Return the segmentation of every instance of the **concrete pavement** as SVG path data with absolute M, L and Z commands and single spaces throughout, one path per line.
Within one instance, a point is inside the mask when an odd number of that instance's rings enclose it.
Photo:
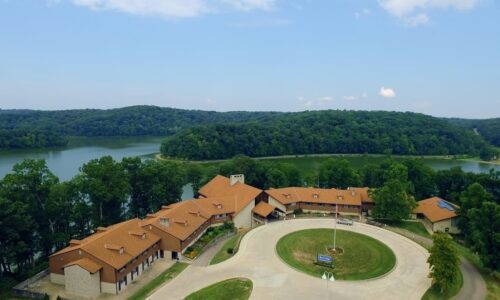
M 427 276 L 429 271 L 427 261 L 428 253 L 423 247 L 412 241 L 395 233 L 376 227 L 356 222 L 353 226 L 338 225 L 338 229 L 355 231 L 375 238 L 383 242 L 393 250 L 397 259 L 396 266 L 391 272 L 380 278 L 362 281 L 339 281 L 331 282 L 302 273 L 285 264 L 276 254 L 275 247 L 278 240 L 283 236 L 294 231 L 311 228 L 334 228 L 334 223 L 332 219 L 301 219 L 276 222 L 261 226 L 249 232 L 242 240 L 237 254 L 230 259 L 222 263 L 210 266 L 190 266 L 182 273 L 147 299 L 153 300 L 182 299 L 193 292 L 212 284 L 227 279 L 237 277 L 243 277 L 251 279 L 254 285 L 251 299 L 284 299 L 288 300 L 299 299 L 396 299 L 415 300 L 420 299 L 425 292 L 431 285 L 431 281 Z

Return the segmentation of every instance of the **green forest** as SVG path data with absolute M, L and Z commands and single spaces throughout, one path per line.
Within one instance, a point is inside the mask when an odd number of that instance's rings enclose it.
M 329 153 L 391 154 L 398 155 L 456 155 L 460 154 L 479 155 L 482 149 L 488 146 L 486 142 L 472 131 L 456 126 L 445 120 L 421 114 L 388 112 L 342 111 L 320 111 L 288 114 L 261 121 L 252 121 L 236 124 L 220 124 L 200 126 L 184 129 L 168 139 L 162 144 L 161 151 L 163 156 L 194 160 L 204 160 L 223 159 L 242 154 L 254 157 L 306 154 Z
M 438 155 L 461 154 L 481 155 L 482 159 L 493 159 L 498 152 L 486 142 L 500 147 L 500 119 L 475 120 L 457 119 L 445 119 L 412 113 L 350 111 L 330 110 L 326 111 L 287 113 L 271 112 L 222 112 L 165 108 L 153 106 L 132 106 L 123 108 L 103 110 L 93 109 L 51 111 L 23 110 L 0 110 L 0 150 L 9 149 L 41 148 L 65 146 L 71 136 L 95 137 L 116 136 L 159 136 L 172 137 L 164 143 L 163 155 L 194 159 L 205 159 L 228 158 L 240 154 L 255 156 L 320 153 L 358 153 Z M 473 134 L 476 128 L 480 136 Z

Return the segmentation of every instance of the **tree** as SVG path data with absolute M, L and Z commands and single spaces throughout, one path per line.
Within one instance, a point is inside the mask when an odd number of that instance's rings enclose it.
M 301 172 L 297 166 L 289 163 L 279 163 L 278 168 L 285 174 L 288 184 L 288 186 L 303 186 L 303 180 Z
M 433 279 L 435 285 L 442 293 L 446 291 L 455 283 L 456 279 L 459 275 L 459 258 L 449 236 L 444 233 L 435 233 L 433 236 L 433 245 L 429 251 L 430 255 L 427 262 L 431 265 L 431 270 L 429 277 Z
M 410 215 L 417 204 L 412 196 L 407 193 L 407 184 L 404 183 L 398 180 L 390 180 L 384 184 L 381 188 L 371 190 L 371 196 L 375 204 L 372 213 L 375 218 L 386 219 L 390 221 L 398 221 L 409 218 Z
M 186 175 L 186 179 L 187 183 L 191 184 L 193 191 L 195 195 L 197 194 L 202 185 L 201 184 L 203 177 L 203 171 L 202 167 L 198 164 L 194 163 L 187 165 Z
M 36 227 L 28 211 L 28 205 L 18 201 L 13 201 L 0 197 L 0 266 L 3 272 L 12 273 L 11 265 L 16 264 L 19 271 L 32 262 L 35 252 L 35 248 L 33 244 L 34 233 Z
M 479 208 L 473 208 L 468 211 L 469 226 L 468 226 L 471 237 L 471 248 L 478 252 L 480 258 L 484 265 L 495 271 L 500 270 L 500 205 L 493 202 L 483 202 Z
M 288 186 L 288 181 L 286 176 L 284 172 L 283 172 L 279 169 L 275 167 L 270 167 L 266 172 L 267 177 L 266 184 L 265 188 L 280 188 Z
M 480 151 L 480 159 L 482 160 L 489 161 L 494 159 L 497 157 L 498 153 L 493 147 L 485 145 Z
M 345 189 L 349 187 L 354 187 L 359 186 L 360 182 L 360 177 L 350 166 L 348 161 L 344 159 L 340 160 L 336 159 L 330 159 L 321 165 L 319 172 L 319 183 L 320 187 L 329 188 L 338 188 Z
M 381 187 L 383 184 L 383 175 L 384 171 L 380 165 L 376 164 L 367 164 L 362 167 L 359 171 L 361 178 L 362 186 L 374 188 Z
M 101 158 L 92 160 L 81 167 L 81 185 L 82 190 L 88 197 L 91 203 L 92 219 L 93 226 L 107 226 L 123 220 L 124 206 L 131 188 L 126 174 L 122 165 L 114 161 L 111 156 L 105 156 Z
M 415 195 L 416 199 L 421 200 L 429 197 L 433 195 L 436 195 L 437 191 L 436 185 L 434 179 L 435 174 L 431 167 L 427 165 L 420 159 L 408 159 L 403 161 L 403 165 L 407 167 L 408 180 L 410 184 L 410 192 Z
M 237 156 L 232 159 L 220 165 L 219 171 L 221 175 L 228 176 L 235 174 L 245 174 L 245 182 L 248 184 L 258 188 L 264 188 L 266 184 L 266 178 L 265 169 L 263 166 L 263 164 L 256 160 L 246 156 Z
M 130 202 L 129 209 L 130 207 L 129 215 L 133 217 L 142 217 L 157 210 L 163 205 L 167 205 L 179 201 L 182 194 L 182 188 L 186 182 L 186 178 L 184 170 L 180 164 L 171 162 L 148 160 L 143 162 L 138 158 L 124 158 L 122 164 L 124 168 L 131 187 Z
M 54 222 L 62 215 L 49 209 L 49 205 L 50 199 L 49 195 L 51 190 L 59 181 L 57 177 L 51 173 L 46 164 L 45 160 L 39 160 L 26 159 L 13 167 L 13 172 L 5 176 L 1 183 L 0 197 L 1 196 L 15 203 L 21 203 L 25 204 L 28 213 L 34 221 L 35 226 L 35 233 L 33 241 L 37 250 L 41 251 L 45 255 L 49 255 L 53 248 L 55 231 Z
M 491 195 L 478 183 L 473 183 L 464 191 L 462 193 L 460 197 L 461 204 L 459 212 L 460 218 L 458 224 L 461 230 L 464 235 L 466 242 L 470 244 L 472 241 L 471 229 L 471 225 L 469 211 L 475 208 L 480 208 L 483 202 L 491 200 Z

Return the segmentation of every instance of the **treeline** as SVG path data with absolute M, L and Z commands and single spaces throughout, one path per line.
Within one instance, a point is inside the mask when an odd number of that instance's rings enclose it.
M 133 106 L 117 109 L 101 110 L 95 109 L 51 111 L 17 110 L 0 110 L 0 126 L 1 138 L 5 135 L 11 139 L 16 136 L 16 132 L 22 132 L 29 137 L 40 133 L 44 133 L 45 144 L 25 143 L 26 146 L 33 145 L 33 147 L 59 146 L 61 137 L 75 136 L 169 136 L 181 129 L 201 124 L 236 122 L 266 118 L 271 118 L 279 114 L 270 112 L 263 113 L 259 112 L 232 112 L 222 113 L 209 111 L 187 110 L 157 107 L 153 106 Z M 1 141 L 0 149 L 17 148 L 16 143 Z
M 19 149 L 38 148 L 53 147 L 64 146 L 69 142 L 66 138 L 58 134 L 53 133 L 34 130 L 27 131 L 25 130 L 0 130 L 0 149 Z
M 254 157 L 326 153 L 364 153 L 410 155 L 452 155 L 463 154 L 478 155 L 486 143 L 472 132 L 451 124 L 445 120 L 414 113 L 349 111 L 322 111 L 287 114 L 271 119 L 258 122 L 251 121 L 246 123 L 200 126 L 186 129 L 165 140 L 160 150 L 164 156 L 196 160 L 225 159 L 241 154 Z

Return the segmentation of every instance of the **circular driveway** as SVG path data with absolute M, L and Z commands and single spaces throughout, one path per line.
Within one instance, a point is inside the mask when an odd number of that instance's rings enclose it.
M 291 232 L 311 228 L 334 228 L 334 219 L 297 219 L 285 221 L 276 222 L 259 227 L 249 232 L 242 240 L 237 254 L 230 259 L 219 264 L 206 267 L 192 265 L 178 276 L 158 290 L 148 298 L 153 300 L 182 299 L 193 292 L 212 284 L 227 279 L 237 277 L 244 277 L 253 280 L 253 291 L 250 299 L 403 299 L 407 300 L 420 299 L 431 285 L 431 280 L 427 277 L 429 270 L 427 262 L 428 253 L 424 248 L 410 240 L 395 233 L 376 227 L 355 222 L 353 226 L 338 225 L 338 229 L 353 231 L 370 236 L 383 242 L 393 250 L 397 260 L 395 268 L 390 272 L 379 278 L 362 281 L 339 281 L 331 282 L 310 276 L 294 269 L 283 262 L 277 255 L 275 251 L 276 244 L 280 238 Z

